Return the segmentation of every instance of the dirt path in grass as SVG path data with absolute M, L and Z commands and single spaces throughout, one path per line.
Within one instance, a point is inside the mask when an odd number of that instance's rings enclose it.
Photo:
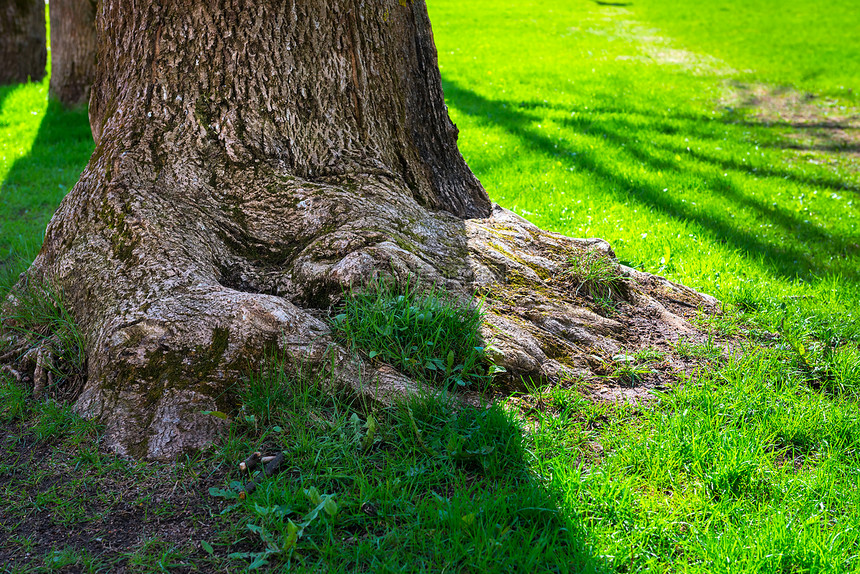
M 715 104 L 730 113 L 737 113 L 738 119 L 771 127 L 779 138 L 781 148 L 799 152 L 798 160 L 815 165 L 825 165 L 852 175 L 860 174 L 860 108 L 826 97 L 784 86 L 778 86 L 757 82 L 747 82 L 736 79 L 743 73 L 714 56 L 683 49 L 672 38 L 661 35 L 660 30 L 635 19 L 632 11 L 621 7 L 609 6 L 603 9 L 603 24 L 587 29 L 592 34 L 607 36 L 629 42 L 637 53 L 616 58 L 663 66 L 695 75 L 712 77 L 725 83 L 724 96 Z
M 744 120 L 751 121 L 773 128 L 780 137 L 782 147 L 800 152 L 800 159 L 814 165 L 825 165 L 854 174 L 860 174 L 860 110 L 837 100 L 790 88 L 754 83 L 729 82 L 727 92 L 720 103 L 731 111 L 736 110 L 743 114 Z

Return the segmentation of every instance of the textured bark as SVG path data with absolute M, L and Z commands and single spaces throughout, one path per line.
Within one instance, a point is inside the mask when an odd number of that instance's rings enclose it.
M 86 105 L 96 71 L 96 54 L 97 49 L 95 20 L 96 0 L 52 0 L 49 5 L 51 38 L 51 67 L 50 96 L 68 106 Z
M 47 55 L 46 43 L 45 4 L 40 0 L 3 0 L 0 4 L 0 85 L 14 83 L 23 83 L 29 80 L 38 81 L 44 78 Z
M 285 350 L 297 370 L 303 367 L 329 372 L 331 382 L 382 401 L 416 390 L 416 383 L 388 366 L 363 363 L 334 340 L 323 316 L 346 288 L 380 276 L 417 277 L 466 298 L 484 295 L 488 311 L 485 333 L 503 350 L 498 359 L 513 376 L 526 375 L 556 379 L 591 369 L 595 360 L 628 345 L 646 345 L 652 332 L 693 333 L 693 328 L 657 300 L 683 300 L 694 307 L 709 302 L 696 293 L 626 269 L 625 303 L 641 314 L 642 321 L 624 323 L 595 314 L 574 286 L 560 280 L 571 259 L 595 248 L 612 255 L 601 240 L 575 240 L 545 232 L 491 203 L 456 149 L 456 131 L 446 112 L 425 3 L 296 0 L 140 1 L 103 0 L 98 18 L 99 66 L 89 109 L 97 147 L 86 169 L 49 224 L 43 248 L 27 275 L 29 280 L 49 281 L 61 290 L 88 343 L 88 380 L 76 403 L 77 411 L 106 421 L 106 443 L 120 453 L 164 459 L 211 443 L 223 422 L 201 411 L 235 409 L 232 387 L 271 346 Z

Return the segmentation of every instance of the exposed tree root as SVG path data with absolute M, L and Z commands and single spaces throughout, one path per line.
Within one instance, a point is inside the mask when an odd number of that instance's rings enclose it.
M 60 337 L 56 335 L 44 337 L 34 333 L 19 332 L 11 348 L 0 356 L 0 371 L 14 379 L 18 384 L 27 383 L 32 384 L 33 396 L 37 400 L 49 395 L 57 399 L 74 401 L 83 387 L 85 373 L 65 365 Z
M 126 455 L 164 459 L 210 445 L 227 423 L 206 411 L 234 412 L 238 407 L 236 385 L 275 348 L 287 357 L 285 368 L 295 373 L 310 370 L 334 392 L 339 388 L 383 405 L 421 390 L 421 384 L 386 364 L 363 362 L 334 338 L 326 318 L 348 290 L 383 278 L 442 289 L 460 299 L 485 301 L 484 339 L 497 347 L 493 359 L 508 371 L 496 385 L 515 386 L 523 377 L 554 383 L 600 371 L 613 355 L 701 334 L 683 318 L 692 309 L 713 307 L 714 300 L 659 278 L 620 266 L 604 240 L 576 240 L 542 230 L 491 202 L 456 148 L 457 130 L 447 115 L 425 2 L 292 2 L 258 1 L 161 3 L 145 0 L 134 7 L 124 2 L 99 2 L 99 71 L 92 90 L 90 118 L 97 147 L 87 167 L 50 222 L 42 250 L 18 286 L 51 285 L 69 312 L 33 331 L 49 338 L 73 319 L 87 354 L 85 387 L 77 394 L 78 378 L 66 378 L 62 346 L 19 355 L 39 392 L 68 387 L 78 413 L 104 421 L 106 446 Z M 3 335 L 28 338 L 5 319 Z
M 495 384 L 515 389 L 522 377 L 559 382 L 600 372 L 614 355 L 655 345 L 666 347 L 681 336 L 695 340 L 703 337 L 682 315 L 694 309 L 715 309 L 715 300 L 655 276 L 618 265 L 608 244 L 598 239 L 578 240 L 542 230 L 498 205 L 490 218 L 464 221 L 445 212 L 427 211 L 390 182 L 371 177 L 355 185 L 323 186 L 292 181 L 283 185 L 291 203 L 271 204 L 264 199 L 272 193 L 273 175 L 256 175 L 238 184 L 243 197 L 221 198 L 201 213 L 181 203 L 167 208 L 162 197 L 140 193 L 126 198 L 121 231 L 115 222 L 114 197 L 105 198 L 95 220 L 83 226 L 96 233 L 88 239 L 77 235 L 65 239 L 63 222 L 69 215 L 66 203 L 48 229 L 50 245 L 66 245 L 61 253 L 43 252 L 30 270 L 31 276 L 49 278 L 62 288 L 87 340 L 88 380 L 76 403 L 77 412 L 105 421 L 107 445 L 123 454 L 166 459 L 211 444 L 226 422 L 203 413 L 215 410 L 230 412 L 237 407 L 232 387 L 273 348 L 287 355 L 287 369 L 317 371 L 334 389 L 343 387 L 372 402 L 390 403 L 402 396 L 421 392 L 421 385 L 388 365 L 364 362 L 334 339 L 325 318 L 348 289 L 385 277 L 441 288 L 463 299 L 482 298 L 485 312 L 483 337 L 495 347 L 493 360 L 508 371 Z M 22 362 L 31 364 L 35 390 L 43 392 L 53 359 L 47 346 L 29 350 Z M 93 245 L 104 245 L 103 255 L 92 257 Z M 236 206 L 229 212 L 217 207 L 226 201 Z M 594 269 L 575 263 L 584 260 L 601 267 Z
M 21 383 L 23 378 L 20 372 L 12 367 L 12 365 L 4 364 L 0 366 L 0 373 L 3 373 L 15 380 L 17 383 Z
M 45 365 L 45 353 L 41 349 L 36 352 L 36 358 L 33 376 L 33 394 L 36 399 L 40 399 L 44 391 L 47 380 Z

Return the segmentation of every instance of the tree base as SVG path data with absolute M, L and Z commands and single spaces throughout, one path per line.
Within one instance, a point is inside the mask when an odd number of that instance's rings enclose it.
M 28 272 L 29 280 L 48 281 L 60 290 L 87 343 L 87 380 L 74 405 L 79 414 L 105 422 L 105 445 L 120 454 L 166 460 L 213 443 L 226 423 L 204 412 L 237 410 L 236 385 L 275 348 L 286 356 L 288 369 L 324 371 L 332 385 L 384 404 L 421 390 L 418 383 L 389 366 L 366 363 L 335 340 L 324 316 L 341 301 L 344 291 L 384 276 L 440 287 L 460 298 L 481 298 L 486 315 L 482 335 L 498 349 L 493 359 L 508 371 L 498 379 L 499 386 L 514 385 L 524 376 L 551 382 L 598 374 L 614 356 L 653 346 L 666 346 L 682 336 L 697 340 L 703 336 L 683 318 L 683 311 L 716 309 L 716 300 L 655 276 L 618 265 L 608 244 L 600 239 L 578 240 L 542 230 L 498 205 L 487 219 L 462 220 L 446 212 L 426 210 L 390 179 L 372 176 L 327 184 L 307 182 L 260 167 L 232 174 L 229 187 L 224 172 L 203 173 L 186 163 L 150 179 L 128 165 L 107 187 L 92 183 L 100 165 L 97 160 L 63 203 L 48 228 L 44 248 Z M 33 373 L 35 363 L 15 367 Z

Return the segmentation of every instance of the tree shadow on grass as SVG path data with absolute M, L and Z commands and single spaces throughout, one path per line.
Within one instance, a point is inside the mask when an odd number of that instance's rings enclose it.
M 2 109 L 3 103 L 6 98 L 13 90 L 17 88 L 17 85 L 0 85 L 0 109 Z
M 287 520 L 267 521 L 265 508 L 276 505 L 293 510 L 300 518 L 310 506 L 304 493 L 309 488 L 334 496 L 342 513 L 333 521 L 321 515 L 297 544 L 291 566 L 305 572 L 321 564 L 336 571 L 397 572 L 609 572 L 612 568 L 590 547 L 580 516 L 561 510 L 563 493 L 548 484 L 552 477 L 537 475 L 521 421 L 497 403 L 485 407 L 467 406 L 439 392 L 412 398 L 382 410 L 355 403 L 350 394 L 326 391 L 318 380 L 296 381 L 283 370 L 249 380 L 244 412 L 256 415 L 255 424 L 278 425 L 284 432 L 260 434 L 257 425 L 245 436 L 239 423 L 224 447 L 224 454 L 231 462 L 257 450 L 262 452 L 285 451 L 290 470 L 262 484 L 243 503 L 230 520 L 267 529 L 269 537 L 280 542 L 290 537 Z M 256 553 L 266 548 L 264 541 L 252 536 L 248 550 Z
M 684 135 L 703 142 L 718 142 L 724 140 L 726 128 L 749 128 L 757 131 L 757 135 L 761 135 L 764 128 L 808 129 L 816 130 L 820 124 L 802 124 L 787 122 L 769 122 L 750 118 L 748 109 L 735 109 L 724 115 L 710 116 L 673 110 L 669 113 L 662 113 L 632 105 L 622 108 L 605 104 L 589 107 L 587 111 L 596 134 L 602 127 L 603 123 L 611 119 L 626 122 L 633 140 L 644 128 L 652 129 L 667 136 Z M 709 150 L 687 150 L 685 146 L 666 147 L 675 151 L 682 151 L 721 168 L 736 170 L 757 177 L 772 177 L 802 185 L 822 187 L 836 191 L 849 190 L 860 192 L 860 185 L 830 173 L 810 174 L 773 165 L 757 166 L 731 158 L 721 156 Z M 761 146 L 771 148 L 830 151 L 854 154 L 856 146 L 834 138 L 830 133 L 830 143 L 809 146 L 771 131 L 770 137 L 774 141 L 762 142 Z M 498 101 L 503 106 L 512 106 L 524 111 L 542 109 L 569 115 L 572 109 L 543 101 L 532 100 L 516 102 Z M 446 95 L 453 100 L 462 90 L 452 82 L 445 81 Z M 857 129 L 853 124 L 843 128 L 839 125 L 824 123 L 830 129 Z M 748 143 L 757 144 L 744 135 Z M 465 99 L 461 103 L 470 102 L 467 94 Z M 534 116 L 531 121 L 540 119 Z
M 86 109 L 68 110 L 56 102 L 50 101 L 30 150 L 27 154 L 14 162 L 4 180 L 0 184 L 0 272 L 4 275 L 15 275 L 24 269 L 35 256 L 40 248 L 46 226 L 61 200 L 75 183 L 93 151 L 93 143 Z M 0 100 L 11 93 L 17 86 L 0 86 Z
M 860 111 L 850 104 L 842 105 L 837 101 L 785 86 L 768 86 L 733 82 L 732 86 L 737 102 L 729 111 L 726 117 L 728 121 L 758 128 L 763 126 L 776 128 L 779 136 L 766 145 L 770 147 L 837 154 L 856 154 L 860 152 Z
M 650 130 L 698 139 L 717 139 L 716 126 L 725 131 L 727 126 L 706 117 L 661 115 L 640 111 L 645 121 L 633 121 L 628 110 L 607 108 L 569 115 L 569 111 L 546 104 L 529 105 L 513 101 L 492 100 L 447 79 L 444 85 L 446 97 L 455 108 L 484 125 L 500 127 L 520 140 L 525 147 L 555 159 L 564 156 L 566 161 L 585 171 L 600 184 L 600 188 L 622 200 L 635 202 L 678 220 L 696 224 L 714 240 L 734 247 L 750 258 L 761 259 L 774 274 L 788 278 L 809 278 L 838 271 L 847 279 L 860 279 L 860 270 L 837 262 L 860 254 L 860 235 L 842 235 L 827 225 L 775 204 L 766 195 L 753 193 L 746 187 L 756 185 L 755 179 L 776 178 L 801 185 L 845 189 L 846 182 L 807 176 L 773 167 L 763 169 L 707 151 L 691 150 L 695 145 L 655 140 Z M 619 165 L 645 165 L 649 170 L 696 177 L 695 185 L 717 195 L 724 208 L 719 211 L 699 208 L 676 192 L 666 193 L 664 186 L 646 178 L 630 176 L 630 169 L 621 172 Z M 576 133 L 599 137 L 613 148 L 613 153 L 572 145 L 546 135 L 536 127 L 547 115 L 530 111 L 541 106 L 565 112 L 562 118 L 553 116 L 552 120 Z M 756 222 L 765 222 L 778 232 L 777 238 L 768 239 L 757 234 L 754 229 L 736 224 L 731 214 L 736 211 L 751 215 Z M 683 154 L 695 162 L 678 163 L 675 154 Z
M 477 560 L 486 571 L 575 572 L 607 572 L 612 570 L 587 541 L 587 532 L 580 515 L 563 510 L 561 503 L 562 495 L 547 477 L 538 476 L 526 447 L 524 423 L 498 404 L 477 408 L 457 406 L 435 399 L 410 401 L 395 419 L 413 418 L 423 452 L 416 452 L 416 459 L 404 464 L 401 471 L 413 481 L 418 491 L 427 490 L 427 500 L 450 531 L 446 536 L 451 544 L 458 546 L 459 562 L 450 563 L 458 571 L 471 571 Z M 445 483 L 463 485 L 446 492 Z

